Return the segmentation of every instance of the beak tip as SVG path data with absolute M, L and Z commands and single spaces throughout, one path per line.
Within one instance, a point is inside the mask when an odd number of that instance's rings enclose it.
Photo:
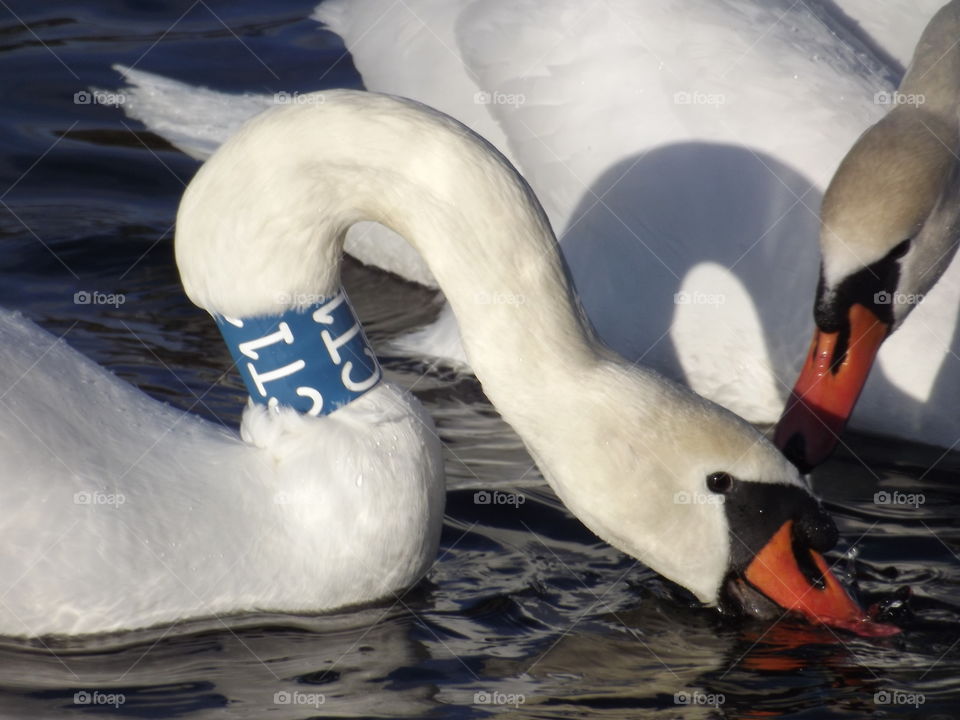
M 819 620 L 819 624 L 848 631 L 862 637 L 888 637 L 903 633 L 902 629 L 893 624 L 881 622 L 872 619 L 864 613 L 862 616 L 851 619 L 836 619 L 824 618 Z
M 878 622 L 869 616 L 849 594 L 829 568 L 821 554 L 806 547 L 803 552 L 809 554 L 820 577 L 819 583 L 814 584 L 808 574 L 801 569 L 792 540 L 793 520 L 786 522 L 754 559 L 746 570 L 745 580 L 759 592 L 785 610 L 800 614 L 812 624 L 847 630 L 863 637 L 883 637 L 899 633 L 900 629 L 893 625 Z

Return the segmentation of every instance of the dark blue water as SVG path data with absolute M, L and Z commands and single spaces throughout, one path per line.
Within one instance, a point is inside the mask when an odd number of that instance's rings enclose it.
M 521 717 L 960 718 L 960 455 L 895 442 L 853 438 L 853 455 L 840 456 L 815 473 L 815 484 L 839 520 L 848 575 L 868 602 L 896 604 L 895 593 L 908 585 L 913 595 L 896 617 L 906 632 L 892 639 L 860 639 L 786 620 L 774 626 L 734 623 L 691 602 L 688 596 L 591 535 L 545 488 L 518 438 L 498 419 L 474 379 L 426 369 L 410 358 L 388 357 L 385 362 L 390 379 L 412 386 L 441 428 L 451 486 L 440 558 L 425 582 L 393 601 L 359 612 L 316 618 L 261 616 L 186 623 L 124 636 L 44 645 L 0 644 L 0 713 L 8 717 L 107 716 L 158 717 L 478 717 L 505 710 Z M 211 356 L 218 331 L 183 295 L 173 264 L 171 231 L 179 195 L 198 165 L 112 107 L 74 104 L 77 91 L 121 85 L 110 65 L 122 63 L 219 90 L 270 92 L 361 86 L 339 40 L 308 19 L 314 2 L 108 2 L 0 2 L 0 305 L 18 309 L 125 379 L 159 399 L 235 426 L 244 400 L 238 377 L 221 375 L 230 364 L 226 350 Z M 432 293 L 352 262 L 344 280 L 376 345 L 433 317 Z M 475 488 L 495 486 L 522 493 L 525 503 L 507 508 L 474 504 Z M 873 495 L 882 490 L 924 494 L 920 507 L 876 504 Z M 122 293 L 126 302 L 113 306 L 75 303 L 76 292 Z

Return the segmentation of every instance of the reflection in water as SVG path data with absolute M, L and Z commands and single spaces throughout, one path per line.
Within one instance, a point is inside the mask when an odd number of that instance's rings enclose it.
M 327 618 L 262 617 L 196 622 L 176 628 L 137 633 L 135 637 L 115 637 L 96 643 L 97 652 L 53 646 L 51 652 L 26 652 L 14 646 L 0 649 L 0 681 L 6 691 L 0 701 L 3 713 L 23 717 L 44 715 L 58 708 L 80 709 L 94 716 L 112 717 L 119 715 L 162 717 L 185 714 L 198 717 L 222 715 L 257 718 L 268 708 L 271 717 L 293 718 L 316 714 L 378 714 L 388 693 L 390 697 L 390 716 L 420 717 L 430 708 L 433 691 L 426 685 L 398 686 L 391 677 L 396 669 L 415 664 L 426 655 L 424 649 L 411 635 L 412 616 L 406 613 L 378 608 Z

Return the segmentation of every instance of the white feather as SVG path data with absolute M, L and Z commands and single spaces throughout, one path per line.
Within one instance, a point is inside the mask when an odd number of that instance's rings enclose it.
M 487 395 L 523 440 L 558 496 L 597 535 L 713 604 L 731 565 L 731 531 L 722 503 L 678 503 L 677 494 L 704 495 L 706 476 L 721 470 L 750 481 L 804 487 L 796 469 L 748 423 L 688 390 L 607 351 L 584 325 L 548 221 L 528 185 L 490 145 L 447 116 L 407 100 L 353 91 L 329 91 L 305 103 L 273 108 L 247 123 L 205 163 L 186 190 L 177 218 L 176 259 L 188 297 L 211 313 L 236 317 L 282 314 L 299 295 L 331 295 L 338 286 L 344 231 L 357 221 L 377 221 L 401 233 L 423 255 L 461 324 L 466 351 Z M 241 611 L 318 612 L 388 596 L 421 577 L 436 552 L 444 501 L 437 439 L 416 401 L 386 382 L 326 418 L 247 407 L 241 429 L 245 443 L 217 426 L 149 399 L 15 314 L 1 314 L 0 373 L 6 422 L 0 425 L 0 451 L 9 479 L 0 487 L 5 510 L 0 575 L 8 580 L 0 607 L 0 634 L 97 633 Z
M 625 363 L 597 344 L 583 324 L 550 227 L 529 187 L 491 146 L 446 116 L 407 100 L 350 91 L 327 91 L 320 102 L 273 108 L 245 125 L 200 169 L 184 196 L 178 218 L 176 255 L 187 294 L 202 308 L 233 317 L 279 312 L 275 288 L 282 286 L 286 295 L 330 294 L 338 283 L 337 266 L 343 232 L 356 221 L 375 220 L 396 230 L 419 251 L 448 298 L 462 332 L 467 355 L 490 400 L 522 438 L 549 483 L 568 507 L 602 538 L 688 588 L 706 602 L 714 602 L 729 564 L 729 531 L 722 504 L 677 505 L 676 493 L 703 493 L 705 476 L 720 469 L 754 481 L 800 485 L 796 470 L 746 422 L 654 373 Z
M 0 434 L 0 453 L 4 466 L 1 575 L 0 635 L 12 636 L 105 632 L 259 609 L 292 612 L 315 612 L 390 596 L 420 578 L 435 557 L 442 514 L 444 488 L 438 442 L 417 400 L 386 382 L 327 418 L 306 418 L 289 411 L 267 417 L 260 408 L 247 408 L 242 426 L 249 445 L 221 427 L 156 401 L 123 382 L 18 314 L 0 312 L 0 381 L 4 420 Z
M 864 54 L 846 25 L 828 26 L 835 13 L 813 14 L 804 3 L 670 0 L 659 4 L 614 0 L 592 8 L 571 0 L 549 3 L 461 0 L 441 1 L 332 0 L 319 5 L 314 16 L 343 37 L 368 88 L 416 98 L 453 115 L 486 137 L 520 168 L 541 200 L 557 232 L 586 311 L 605 342 L 629 358 L 639 359 L 755 422 L 770 423 L 779 417 L 813 329 L 811 309 L 818 268 L 816 240 L 820 197 L 840 160 L 860 133 L 882 116 L 886 108 L 874 102 L 875 93 L 892 91 L 893 71 Z M 960 392 L 960 371 L 949 367 L 960 346 L 954 331 L 956 308 L 935 315 L 932 302 L 904 326 L 922 324 L 940 339 L 920 364 L 905 339 L 885 343 L 850 428 L 949 446 L 960 432 L 948 399 Z M 838 4 L 888 55 L 906 65 L 915 42 L 941 0 L 874 2 L 841 0 Z M 689 271 L 703 263 L 728 269 L 752 310 L 733 300 L 719 311 L 706 305 L 676 309 L 671 301 Z M 346 247 L 363 260 L 430 284 L 432 279 L 415 253 L 393 234 L 377 226 L 360 242 L 352 229 Z M 467 367 L 453 314 L 443 311 L 434 324 L 394 342 L 401 353 L 435 355 Z M 181 131 L 230 124 L 249 110 L 241 103 L 227 113 L 218 102 L 182 120 Z M 134 99 L 166 81 L 140 72 L 129 75 Z M 158 106 L 136 116 L 159 131 L 166 109 Z M 712 358 L 718 347 L 737 349 L 736 361 L 723 365 Z M 946 270 L 944 284 L 960 285 L 960 262 Z M 165 105 L 174 106 L 194 91 L 184 85 Z M 686 318 L 681 328 L 667 331 L 675 310 Z

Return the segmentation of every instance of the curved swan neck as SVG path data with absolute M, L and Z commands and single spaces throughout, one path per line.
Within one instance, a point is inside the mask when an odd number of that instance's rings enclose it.
M 278 298 L 334 294 L 338 288 L 343 236 L 349 226 L 360 220 L 380 221 L 407 239 L 423 256 L 456 313 L 469 359 L 492 401 L 502 410 L 522 407 L 526 388 L 544 386 L 543 374 L 577 370 L 596 360 L 597 353 L 568 283 L 552 230 L 531 190 L 496 150 L 454 121 L 419 104 L 392 97 L 352 91 L 335 91 L 315 96 L 316 103 L 274 108 L 250 122 L 201 168 L 185 194 L 178 217 L 176 254 L 187 295 L 207 311 L 234 317 L 278 314 L 291 306 L 278 307 Z

